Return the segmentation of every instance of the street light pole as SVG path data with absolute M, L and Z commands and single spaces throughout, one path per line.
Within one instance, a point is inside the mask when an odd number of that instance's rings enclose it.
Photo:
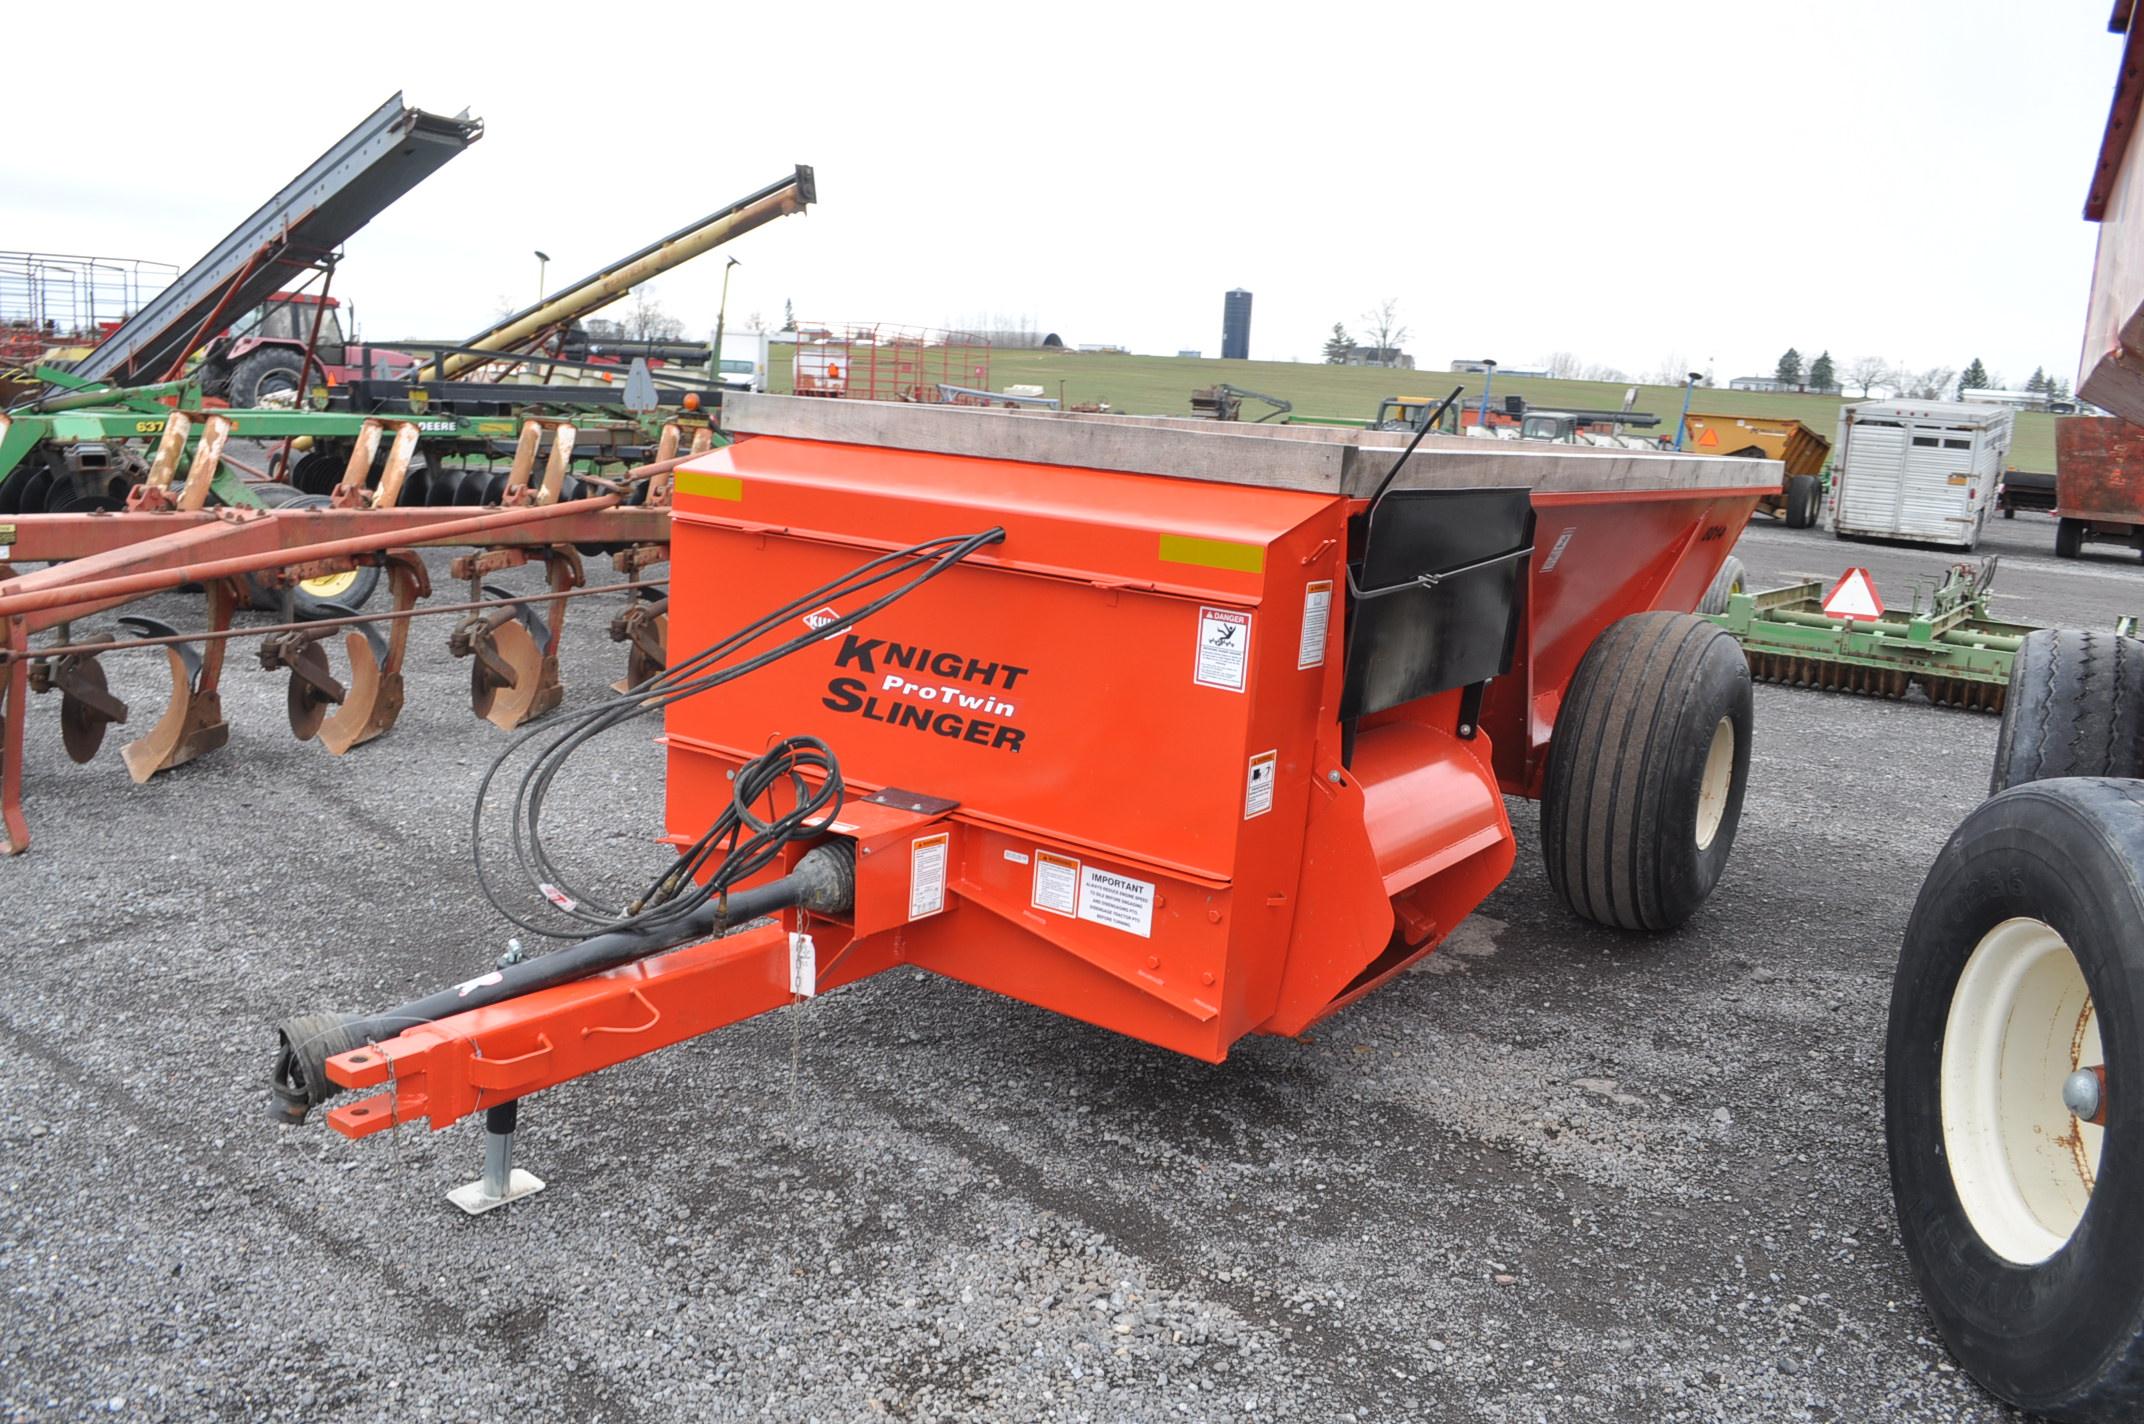
M 546 294 L 545 277 L 545 272 L 549 259 L 548 254 L 540 250 L 535 250 L 533 254 L 539 261 L 539 277 L 537 293 L 537 303 L 541 305 Z
M 726 320 L 726 308 L 731 270 L 741 262 L 731 255 L 724 268 L 722 289 L 718 309 L 718 319 L 715 335 L 714 349 L 711 355 L 709 375 L 711 380 L 718 386 L 722 385 L 721 374 L 722 349 Z
M 1498 364 L 1493 360 L 1485 359 L 1482 363 L 1484 370 L 1484 388 L 1480 404 L 1477 424 L 1486 428 L 1494 371 Z

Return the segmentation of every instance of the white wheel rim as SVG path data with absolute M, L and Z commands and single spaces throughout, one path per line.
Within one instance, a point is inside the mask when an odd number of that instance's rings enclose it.
M 2036 1264 L 2056 1254 L 2072 1237 L 2090 1201 L 2105 1130 L 2075 1117 L 2063 1104 L 2063 1082 L 2072 1071 L 2103 1065 L 2098 1023 L 2082 971 L 2062 936 L 2044 922 L 2019 916 L 1992 927 L 1976 945 L 1954 990 L 1943 1039 L 1940 1078 L 1943 1141 L 1954 1187 L 1971 1225 L 1992 1252 L 2018 1265 Z
M 1715 838 L 1724 817 L 1732 785 L 1735 751 L 1735 735 L 1731 719 L 1723 717 L 1717 725 L 1711 739 L 1702 775 L 1695 831 L 1698 849 L 1707 850 Z

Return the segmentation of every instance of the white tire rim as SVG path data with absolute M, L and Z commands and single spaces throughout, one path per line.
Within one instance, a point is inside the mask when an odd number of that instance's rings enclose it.
M 2072 1238 L 2091 1198 L 2105 1131 L 2074 1116 L 2064 1104 L 2063 1081 L 2076 1070 L 2104 1065 L 2097 1018 L 2081 968 L 2061 935 L 2039 920 L 2019 916 L 1995 925 L 1978 942 L 1958 979 L 1946 1024 L 1939 1072 L 1944 1150 L 1960 1205 L 1987 1248 L 2012 1263 L 2030 1265 L 2049 1259 Z
M 1711 739 L 1702 775 L 1695 829 L 1697 846 L 1701 851 L 1710 848 L 1724 818 L 1732 785 L 1735 754 L 1735 736 L 1731 718 L 1723 717 L 1717 725 Z

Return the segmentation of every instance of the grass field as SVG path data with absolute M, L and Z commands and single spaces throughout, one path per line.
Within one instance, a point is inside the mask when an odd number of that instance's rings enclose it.
M 999 349 L 990 356 L 990 386 L 997 391 L 1014 384 L 1035 384 L 1070 404 L 1101 402 L 1128 413 L 1189 415 L 1189 392 L 1221 381 L 1288 399 L 1299 415 L 1368 417 L 1386 395 L 1429 395 L 1440 398 L 1456 384 L 1478 400 L 1482 378 L 1478 375 L 1307 364 Z M 1694 412 L 1797 418 L 1830 440 L 1835 433 L 1841 398 L 1701 389 L 1692 400 Z M 1494 381 L 1492 399 L 1515 393 L 1537 407 L 1620 408 L 1627 384 L 1500 377 Z M 2009 466 L 2042 473 L 2054 471 L 2052 417 L 2041 412 L 2017 415 Z M 1635 408 L 1662 417 L 1657 432 L 1671 439 L 1682 398 L 1681 387 L 1640 386 Z M 775 391 L 789 390 L 790 347 L 779 343 L 772 348 L 770 382 Z M 1245 412 L 1253 414 L 1265 408 L 1248 402 Z

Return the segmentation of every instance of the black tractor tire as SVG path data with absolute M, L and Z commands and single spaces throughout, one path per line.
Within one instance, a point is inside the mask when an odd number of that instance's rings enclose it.
M 332 575 L 294 585 L 289 590 L 294 619 L 310 621 L 359 612 L 376 591 L 381 580 L 381 569 L 375 565 L 362 565 L 345 574 Z M 269 509 L 310 509 L 331 507 L 328 496 L 306 493 L 285 484 L 259 483 L 248 486 Z M 241 576 L 251 608 L 270 612 L 280 608 L 281 592 L 247 576 Z
M 1889 1006 L 1884 1093 L 1890 1177 L 1903 1245 L 1939 1334 L 1963 1368 L 1991 1392 L 2040 1418 L 2101 1424 L 2144 1418 L 2144 1081 L 2144 851 L 2144 782 L 2080 777 L 2021 785 L 1981 804 L 1948 840 L 1923 885 L 1905 934 Z M 2080 1127 L 2064 1084 L 2078 1069 L 2103 1068 L 2103 1136 Z
M 1821 495 L 1821 483 L 1815 475 L 1798 475 L 1789 478 L 1786 489 L 1786 510 L 1785 521 L 1788 527 L 1797 529 L 1810 527 L 1816 523 L 1820 513 Z
M 1541 833 L 1548 878 L 1576 913 L 1605 926 L 1658 932 L 1674 928 L 1689 918 L 1716 886 L 1732 848 L 1748 776 L 1752 725 L 1752 682 L 1742 650 L 1730 634 L 1696 615 L 1652 611 L 1618 620 L 1594 640 L 1572 678 L 1551 737 L 1541 810 Z
M 1989 795 L 2032 781 L 2075 776 L 2144 777 L 2144 642 L 2107 631 L 2040 628 L 2026 635 L 2015 655 L 2003 709 Z
M 302 393 L 303 358 L 301 353 L 278 347 L 267 347 L 252 352 L 233 367 L 225 397 L 234 408 L 257 408 L 264 396 L 279 391 L 289 391 L 295 401 Z
M 2054 546 L 2056 557 L 2066 559 L 2074 559 L 2080 556 L 2084 540 L 2084 525 L 2082 521 L 2065 517 L 2058 519 Z
M 1747 576 L 1743 563 L 1737 556 L 1730 554 L 1725 559 L 1701 599 L 1697 612 L 1707 615 L 1726 613 L 1729 597 L 1736 593 L 1746 592 Z

